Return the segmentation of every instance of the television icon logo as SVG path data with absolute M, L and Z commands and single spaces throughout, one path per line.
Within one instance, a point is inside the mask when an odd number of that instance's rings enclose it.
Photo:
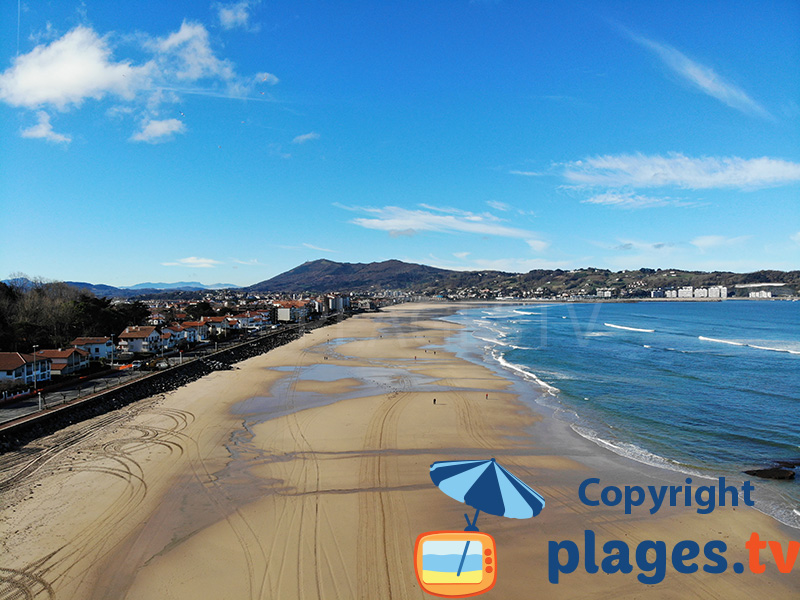
M 416 541 L 414 553 L 416 577 L 422 589 L 429 594 L 444 597 L 459 598 L 477 595 L 490 590 L 496 583 L 496 545 L 493 537 L 487 533 L 464 531 L 438 531 L 420 534 Z

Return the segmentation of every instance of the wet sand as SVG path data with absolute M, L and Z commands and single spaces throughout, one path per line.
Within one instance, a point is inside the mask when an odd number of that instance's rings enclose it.
M 578 500 L 578 487 L 587 477 L 598 477 L 605 486 L 682 484 L 681 477 L 618 457 L 573 434 L 568 428 L 530 408 L 536 390 L 445 350 L 445 343 L 459 326 L 434 319 L 442 306 L 405 305 L 312 331 L 302 339 L 242 363 L 234 371 L 217 372 L 176 391 L 76 426 L 31 445 L 51 448 L 48 458 L 15 489 L 0 494 L 0 598 L 256 599 L 313 598 L 424 598 L 413 572 L 413 541 L 424 531 L 464 528 L 466 507 L 439 491 L 430 481 L 427 468 L 436 460 L 494 458 L 545 496 L 547 506 L 537 518 L 519 521 L 482 514 L 477 525 L 497 540 L 497 584 L 485 598 L 793 598 L 800 592 L 800 562 L 791 574 L 780 574 L 768 549 L 760 552 L 765 574 L 704 573 L 702 546 L 713 539 L 727 542 L 727 561 L 748 563 L 744 543 L 753 531 L 785 547 L 800 536 L 751 508 L 717 508 L 711 515 L 698 515 L 693 508 L 663 508 L 652 516 L 643 507 L 626 516 L 621 507 L 587 507 Z M 701 547 L 698 573 L 680 575 L 669 565 L 662 583 L 648 587 L 636 579 L 635 545 L 645 540 L 665 540 L 669 552 L 680 540 L 695 540 Z M 596 532 L 598 562 L 605 557 L 602 543 L 623 539 L 631 549 L 632 574 L 587 574 L 583 563 L 585 529 Z M 557 584 L 548 583 L 548 541 L 575 541 L 582 552 L 580 565 Z

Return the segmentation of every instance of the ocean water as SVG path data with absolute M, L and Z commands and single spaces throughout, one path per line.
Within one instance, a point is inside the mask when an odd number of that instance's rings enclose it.
M 760 492 L 758 508 L 787 524 L 800 528 L 800 482 L 771 482 L 743 475 L 742 470 L 771 466 L 773 461 L 800 459 L 800 302 L 778 301 L 755 302 L 730 300 L 722 302 L 662 302 L 528 305 L 467 309 L 447 319 L 462 323 L 488 359 L 527 380 L 538 390 L 537 401 L 549 406 L 578 433 L 615 452 L 643 462 L 698 476 L 753 480 Z

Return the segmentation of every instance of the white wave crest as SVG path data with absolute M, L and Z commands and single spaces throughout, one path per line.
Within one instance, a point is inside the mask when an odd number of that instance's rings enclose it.
M 765 346 L 732 340 L 726 340 L 701 336 L 697 336 L 700 340 L 743 347 L 747 347 L 760 350 L 786 353 L 794 355 L 800 355 L 800 350 L 796 350 L 788 348 L 782 348 L 769 346 Z
M 577 424 L 570 424 L 571 428 L 577 433 L 588 440 L 600 446 L 617 454 L 641 463 L 668 469 L 695 476 L 703 476 L 697 471 L 692 469 L 687 466 L 675 461 L 660 456 L 631 443 L 619 442 L 614 442 L 600 437 L 597 433 L 590 429 Z
M 650 329 L 636 328 L 619 325 L 608 323 L 604 323 L 604 326 L 617 329 L 637 332 L 641 332 L 652 333 L 656 330 Z
M 739 346 L 746 346 L 747 344 L 740 342 L 729 340 L 725 340 L 713 338 L 702 336 L 698 336 L 698 339 L 711 342 Z
M 506 361 L 502 354 L 493 350 L 492 353 L 492 357 L 502 366 L 519 374 L 524 378 L 533 381 L 544 389 L 550 394 L 556 396 L 560 391 L 559 389 L 543 381 L 532 372 L 520 365 Z

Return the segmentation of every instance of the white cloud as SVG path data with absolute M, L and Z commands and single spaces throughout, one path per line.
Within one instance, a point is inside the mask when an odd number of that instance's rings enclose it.
M 633 192 L 619 191 L 606 191 L 584 200 L 581 202 L 588 203 L 617 206 L 623 208 L 640 208 L 669 205 L 675 203 L 669 198 L 659 198 L 634 194 Z
M 296 136 L 292 141 L 292 143 L 297 144 L 301 144 L 305 143 L 309 141 L 316 140 L 320 138 L 320 134 L 313 132 L 309 132 L 309 133 Z
M 54 132 L 50 120 L 50 116 L 44 111 L 37 112 L 38 124 L 25 129 L 21 132 L 21 136 L 25 138 L 38 138 L 60 143 L 70 143 L 71 137 Z
M 712 69 L 691 59 L 673 47 L 644 38 L 631 32 L 627 32 L 632 40 L 651 51 L 670 69 L 692 85 L 706 94 L 741 112 L 763 118 L 772 119 L 772 115 L 738 86 L 726 80 Z
M 790 236 L 790 239 L 796 243 L 800 245 L 800 231 L 798 231 L 798 232 Z
M 336 253 L 337 251 L 316 246 L 309 243 L 302 243 L 302 246 L 314 250 L 329 253 Z
M 508 204 L 498 201 L 487 201 L 486 204 L 490 207 L 496 210 L 504 211 L 508 211 L 512 208 Z
M 113 62 L 107 39 L 99 37 L 92 29 L 80 25 L 48 45 L 43 44 L 35 47 L 30 53 L 16 57 L 12 66 L 0 75 L 0 99 L 13 106 L 34 108 L 48 104 L 62 110 L 71 105 L 79 106 L 86 98 L 100 99 L 109 94 L 115 95 L 129 100 L 133 98 L 137 89 L 147 83 L 152 64 L 135 67 L 127 62 Z
M 142 130 L 133 135 L 130 139 L 132 141 L 142 141 L 150 143 L 158 143 L 170 140 L 177 133 L 181 133 L 185 132 L 186 128 L 184 123 L 177 119 L 166 119 L 164 120 L 150 120 L 144 125 Z
M 370 229 L 387 231 L 396 235 L 422 231 L 432 231 L 450 233 L 469 233 L 528 239 L 534 237 L 532 232 L 504 225 L 498 217 L 487 213 L 478 214 L 451 208 L 439 208 L 423 205 L 428 210 L 408 209 L 392 206 L 380 208 L 354 207 L 349 209 L 370 214 L 371 218 L 355 218 L 351 223 Z
M 470 252 L 455 252 L 457 253 L 453 253 L 453 256 L 463 260 L 467 258 L 466 257 L 470 255 Z
M 671 153 L 666 156 L 655 155 L 629 154 L 598 156 L 565 164 L 564 177 L 571 183 L 579 186 L 634 187 L 650 187 L 673 186 L 690 189 L 729 188 L 754 189 L 800 182 L 800 164 L 784 160 L 766 157 L 747 159 L 736 157 L 710 157 L 692 158 L 679 153 Z
M 619 244 L 610 248 L 614 250 L 623 251 L 655 252 L 660 252 L 670 251 L 675 245 L 671 243 L 659 242 L 645 242 L 637 240 L 618 240 Z M 602 247 L 606 247 L 606 244 L 596 244 Z
M 719 235 L 707 235 L 697 237 L 689 243 L 693 245 L 703 252 L 714 248 L 731 246 L 739 244 L 749 239 L 752 236 L 742 236 L 729 238 Z
M 537 177 L 545 175 L 542 173 L 531 171 L 512 170 L 508 172 L 510 174 L 528 177 Z
M 247 0 L 231 4 L 217 4 L 219 21 L 223 28 L 229 30 L 238 27 L 247 27 L 250 15 L 249 12 L 249 3 Z
M 280 82 L 279 81 L 278 77 L 273 74 L 265 72 L 261 72 L 256 74 L 254 78 L 256 82 L 261 83 L 265 83 L 269 85 L 274 85 Z
M 569 268 L 569 261 L 555 261 L 542 259 L 499 258 L 501 259 L 475 259 L 468 268 L 471 270 L 493 270 L 516 273 L 526 273 L 532 270 L 539 269 L 564 269 Z
M 550 244 L 547 242 L 535 239 L 529 239 L 525 241 L 531 248 L 533 250 L 537 252 L 542 252 L 549 248 Z
M 206 78 L 221 79 L 228 82 L 235 78 L 235 72 L 231 62 L 217 58 L 210 45 L 208 32 L 202 24 L 184 21 L 178 31 L 163 38 L 149 41 L 147 45 L 157 53 L 157 60 L 162 74 L 166 76 L 173 76 L 179 80 L 194 81 Z
M 186 257 L 173 262 L 160 263 L 165 266 L 178 266 L 196 268 L 212 268 L 215 266 L 223 263 L 214 259 L 195 257 Z
M 200 23 L 184 21 L 178 30 L 162 37 L 152 37 L 146 34 L 125 35 L 109 34 L 102 37 L 89 26 L 78 26 L 57 39 L 41 43 L 28 53 L 16 57 L 10 67 L 0 74 L 0 100 L 12 106 L 33 109 L 52 107 L 59 110 L 78 108 L 88 99 L 113 101 L 116 105 L 103 107 L 104 113 L 117 116 L 139 114 L 145 119 L 159 119 L 161 105 L 170 102 L 178 102 L 184 93 L 227 98 L 241 98 L 247 96 L 258 83 L 273 85 L 279 81 L 274 75 L 264 72 L 244 77 L 237 74 L 233 63 L 217 55 L 212 47 L 208 30 Z M 145 53 L 145 60 L 115 59 L 111 42 L 115 39 L 125 39 Z M 29 137 L 47 130 L 30 130 Z M 266 98 L 256 97 L 260 101 L 273 101 Z M 139 132 L 133 139 L 142 139 Z

